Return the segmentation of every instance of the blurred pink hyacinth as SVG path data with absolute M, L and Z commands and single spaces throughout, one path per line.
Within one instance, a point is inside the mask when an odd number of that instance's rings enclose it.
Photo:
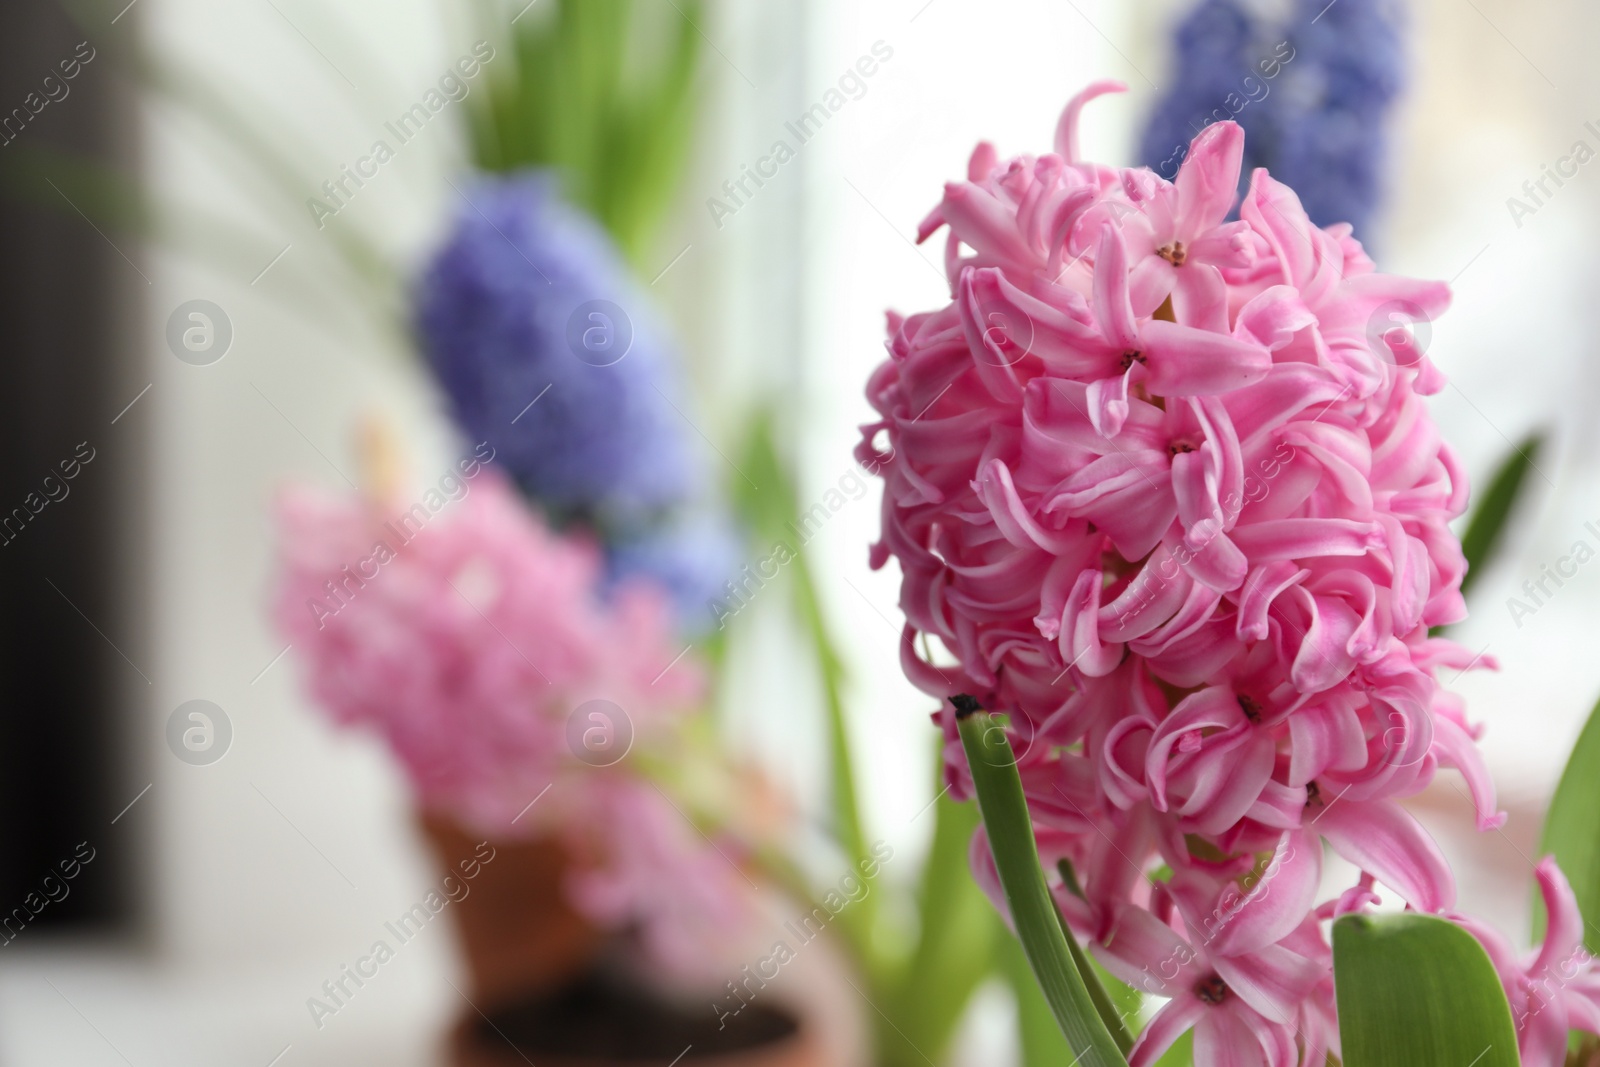
M 291 490 L 280 504 L 282 575 L 275 597 L 274 616 L 306 668 L 312 696 L 337 722 L 376 730 L 404 766 L 421 806 L 442 811 L 493 839 L 561 832 L 579 864 L 568 886 L 574 905 L 601 925 L 640 924 L 647 946 L 666 954 L 668 964 L 692 966 L 693 913 L 705 906 L 700 923 L 724 921 L 739 909 L 733 869 L 695 834 L 667 799 L 622 762 L 634 740 L 646 740 L 702 698 L 705 685 L 699 662 L 676 642 L 668 598 L 653 586 L 636 582 L 606 589 L 602 560 L 594 545 L 550 532 L 497 474 L 482 471 L 437 517 L 363 498 Z
M 497 475 L 486 471 L 474 478 L 466 496 L 420 529 L 366 500 L 290 492 L 280 506 L 284 576 L 276 601 L 275 617 L 309 671 L 313 697 L 340 722 L 375 726 L 401 760 L 425 805 L 443 807 L 487 830 L 515 832 L 510 820 L 576 759 L 568 743 L 569 719 L 591 700 L 610 701 L 637 731 L 699 699 L 704 681 L 690 656 L 667 669 L 678 654 L 665 598 L 650 586 L 625 584 L 608 602 L 599 599 L 604 570 L 598 550 L 588 543 L 556 535 L 546 528 Z
M 1197 1065 L 1317 1063 L 1338 1045 L 1325 919 L 1372 904 L 1379 883 L 1415 910 L 1448 914 L 1455 906 L 1454 878 L 1433 839 L 1399 803 L 1447 767 L 1464 775 L 1482 829 L 1500 825 L 1493 788 L 1458 700 L 1439 687 L 1437 669 L 1467 670 L 1476 658 L 1429 629 L 1462 618 L 1463 553 L 1448 525 L 1467 505 L 1467 481 L 1423 404 L 1444 380 L 1396 318 L 1426 323 L 1450 303 L 1446 285 L 1378 273 L 1347 226 L 1313 227 L 1293 192 L 1258 169 L 1233 222 L 1244 135 L 1233 122 L 1214 123 L 1197 136 L 1176 179 L 1080 161 L 1075 127 L 1082 104 L 1121 85 L 1096 83 L 1065 108 L 1053 153 L 1004 161 L 985 143 L 918 231 L 924 240 L 943 228 L 951 302 L 935 311 L 889 318 L 889 358 L 873 372 L 866 394 L 880 418 L 864 427 L 857 458 L 885 478 L 881 536 L 872 565 L 894 558 L 902 568 L 903 668 L 931 696 L 969 695 L 1007 723 L 1046 862 L 1071 861 L 1082 893 L 1056 886 L 1063 914 L 1113 973 L 1169 1001 L 1132 1050 L 1132 1067 L 1147 1065 L 1192 1027 Z M 1323 841 L 1364 873 L 1358 886 L 1318 906 Z M 953 795 L 970 797 L 971 782 L 950 706 L 939 713 Z M 974 847 L 980 878 L 995 890 L 982 840 Z

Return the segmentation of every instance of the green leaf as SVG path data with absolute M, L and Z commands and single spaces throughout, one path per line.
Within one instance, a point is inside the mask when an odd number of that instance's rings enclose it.
M 1509 520 L 1521 495 L 1527 474 L 1536 467 L 1537 458 L 1544 444 L 1543 432 L 1535 432 L 1515 446 L 1512 453 L 1503 460 L 1474 508 L 1461 542 L 1468 569 L 1461 582 L 1461 591 L 1464 596 L 1494 557 L 1501 544 Z
M 853 758 L 844 709 L 845 667 L 834 645 L 823 614 L 817 585 L 800 541 L 795 539 L 799 510 L 794 481 L 778 452 L 770 410 L 757 415 L 741 455 L 740 477 L 730 493 L 753 535 L 763 542 L 781 541 L 790 546 L 789 572 L 800 619 L 815 654 L 824 697 L 834 833 L 846 855 L 857 865 L 868 858 L 868 846 L 860 813 Z M 870 896 L 844 914 L 840 928 L 858 933 L 870 928 L 877 900 Z M 865 941 L 858 941 L 858 949 L 866 950 Z
M 1600 935 L 1594 931 L 1600 920 L 1600 703 L 1597 703 L 1572 750 L 1550 805 L 1540 842 L 1540 855 L 1554 855 L 1571 885 L 1585 922 L 1585 943 L 1591 953 L 1600 947 Z M 1534 936 L 1541 939 L 1545 921 L 1542 900 L 1535 893 Z
M 988 714 L 969 703 L 958 709 L 959 727 L 995 863 L 1023 949 L 1046 1000 L 1075 1055 L 1075 1063 L 1090 1067 L 1126 1067 L 1126 1059 L 1100 1018 L 1073 958 L 1044 878 L 1014 754 L 1001 726 Z
M 1333 936 L 1335 981 L 1344 1067 L 1519 1067 L 1516 1030 L 1502 986 L 1484 949 L 1465 929 L 1438 917 L 1414 913 L 1383 916 L 1346 915 L 1335 922 Z
M 610 232 L 636 265 L 654 271 L 661 264 L 645 261 L 648 238 L 671 203 L 671 196 L 684 170 L 696 111 L 693 90 L 702 41 L 694 26 L 703 13 L 696 0 L 680 0 L 670 5 L 635 5 L 632 0 L 558 0 L 553 6 L 533 12 L 510 28 L 512 39 L 489 69 L 488 86 L 473 105 L 469 126 L 474 160 L 487 170 L 508 171 L 528 166 L 553 168 L 560 174 L 565 197 L 592 213 Z

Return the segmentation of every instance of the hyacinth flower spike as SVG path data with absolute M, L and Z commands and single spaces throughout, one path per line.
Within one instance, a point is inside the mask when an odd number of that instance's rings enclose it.
M 1079 891 L 1054 890 L 1071 930 L 1129 979 L 1149 968 L 1173 1000 L 1134 1056 L 1142 1064 L 1192 1025 L 1199 1065 L 1312 1062 L 1337 1047 L 1328 921 L 1373 907 L 1381 890 L 1420 914 L 1453 915 L 1456 883 L 1435 841 L 1402 804 L 1444 770 L 1462 773 L 1482 829 L 1502 820 L 1472 726 L 1437 674 L 1483 663 L 1431 629 L 1461 618 L 1464 559 L 1449 524 L 1467 508 L 1467 480 L 1422 403 L 1443 381 L 1385 309 L 1432 318 L 1449 305 L 1447 286 L 1379 273 L 1347 227 L 1315 228 L 1291 188 L 1256 170 L 1236 222 L 1228 222 L 1243 146 L 1239 129 L 1219 122 L 1197 138 L 1176 180 L 1080 162 L 1074 141 L 1077 110 L 1098 85 L 1064 111 L 1055 153 L 1006 161 L 984 144 L 919 231 L 923 239 L 946 227 L 950 303 L 890 321 L 889 357 L 870 377 L 868 396 L 876 411 L 857 453 L 885 478 L 881 539 L 870 559 L 901 565 L 904 671 L 925 692 L 981 706 L 1007 740 L 1034 848 L 1078 871 Z M 939 712 L 952 796 L 984 796 L 959 708 Z M 991 824 L 972 849 L 979 882 L 1014 906 L 999 853 L 1019 839 Z M 1359 870 L 1352 886 L 1315 900 L 1323 844 Z

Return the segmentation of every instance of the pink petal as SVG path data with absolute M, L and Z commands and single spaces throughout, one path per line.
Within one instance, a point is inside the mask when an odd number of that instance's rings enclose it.
M 1292 1021 L 1286 1024 L 1274 1023 L 1252 1012 L 1240 1012 L 1240 1017 L 1251 1030 L 1263 1050 L 1269 1067 L 1294 1067 L 1302 1062 L 1301 1053 L 1295 1042 L 1297 1028 Z M 1298 1035 L 1307 1041 L 1304 1063 L 1322 1065 L 1326 1058 L 1320 1054 L 1317 1044 L 1303 1031 Z
M 1110 673 L 1121 662 L 1125 646 L 1103 642 L 1097 626 L 1103 577 L 1098 568 L 1089 568 L 1080 574 L 1069 595 L 1064 615 L 1064 626 L 1060 641 L 1062 656 L 1088 677 L 1100 677 Z
M 1018 547 L 1036 546 L 1056 554 L 1068 553 L 1075 547 L 1076 537 L 1044 529 L 1036 521 L 1022 502 L 1013 483 L 1009 469 L 1000 459 L 994 459 L 983 467 L 973 487 L 1004 537 Z
M 1155 725 L 1153 721 L 1130 716 L 1119 721 L 1109 729 L 1096 753 L 1099 785 L 1109 801 L 1119 808 L 1126 810 L 1148 798 L 1149 790 L 1144 779 L 1144 753 L 1148 751 L 1148 736 Z
M 1161 396 L 1193 396 L 1221 393 L 1247 386 L 1264 378 L 1272 366 L 1271 352 L 1259 345 L 1164 320 L 1152 319 L 1142 323 L 1139 330 L 1139 346 L 1146 358 L 1149 390 Z
M 1143 908 L 1128 906 L 1119 911 L 1109 936 L 1091 946 L 1094 955 L 1114 976 L 1140 990 L 1162 996 L 1178 996 L 1187 992 L 1205 973 L 1198 961 L 1198 952 L 1170 927 Z
M 1086 396 L 1091 422 L 1098 432 L 1109 439 L 1121 433 L 1129 412 L 1129 383 L 1133 371 L 1131 366 L 1128 371 L 1116 376 L 1098 379 L 1089 385 Z
M 1212 124 L 1195 137 L 1174 181 L 1178 193 L 1179 239 L 1191 244 L 1208 230 L 1222 223 L 1236 201 L 1244 147 L 1244 131 L 1238 124 L 1229 121 Z
M 1456 768 L 1466 780 L 1476 813 L 1478 830 L 1496 829 L 1505 822 L 1508 814 L 1497 810 L 1495 785 L 1481 754 L 1471 735 L 1448 715 L 1436 714 L 1433 718 L 1432 746 L 1443 764 Z
M 1234 993 L 1269 1020 L 1281 1024 L 1291 1023 L 1300 1003 L 1327 971 L 1325 966 L 1279 945 L 1269 945 L 1264 948 L 1239 956 L 1213 956 L 1212 962 L 1218 973 Z
M 1240 586 L 1248 573 L 1249 559 L 1229 535 L 1217 532 L 1199 544 L 1194 538 L 1185 537 L 1184 544 L 1192 551 L 1184 570 L 1198 582 L 1220 593 L 1230 592 Z
M 1288 187 L 1272 179 L 1264 169 L 1257 169 L 1252 175 L 1250 186 L 1240 210 L 1241 218 L 1250 223 L 1267 241 L 1278 266 L 1280 281 L 1302 290 L 1314 280 L 1318 267 L 1319 249 L 1312 236 L 1315 231 L 1297 195 Z
M 1168 620 L 1186 601 L 1192 582 L 1177 565 L 1166 548 L 1162 547 L 1149 558 L 1140 572 L 1111 604 L 1102 606 L 1099 625 L 1102 636 L 1108 640 L 1126 642 L 1143 636 Z M 1170 563 L 1170 576 L 1164 575 Z
M 1222 1010 L 1208 1010 L 1195 1027 L 1193 1049 L 1194 1064 L 1206 1067 L 1267 1067 L 1265 1054 L 1251 1029 L 1233 1012 Z
M 1191 817 L 1196 829 L 1205 834 L 1220 835 L 1233 827 L 1255 803 L 1272 774 L 1275 751 L 1271 738 L 1263 732 L 1252 732 L 1235 753 L 1219 753 L 1207 761 L 1205 752 L 1195 766 L 1198 772 L 1193 795 L 1179 812 Z
M 1225 909 L 1224 917 L 1209 948 L 1214 953 L 1231 956 L 1254 951 L 1281 940 L 1302 923 L 1313 907 L 1321 875 L 1322 847 L 1317 834 L 1303 831 L 1284 834 L 1260 879 L 1241 901 Z
M 1273 601 L 1285 590 L 1299 583 L 1311 573 L 1287 560 L 1278 560 L 1256 568 L 1249 575 L 1240 594 L 1236 630 L 1240 639 L 1257 641 L 1265 639 L 1269 632 L 1267 616 Z
M 1080 113 L 1086 103 L 1104 94 L 1126 91 L 1126 84 L 1115 80 L 1100 80 L 1092 83 L 1073 97 L 1067 104 L 1058 121 L 1055 134 L 1055 152 L 1068 164 L 1078 163 L 1078 126 Z
M 1523 1067 L 1562 1067 L 1567 1062 L 1568 1042 L 1568 1021 L 1560 1003 L 1543 1003 L 1536 992 L 1530 1005 L 1530 1014 L 1523 1019 L 1519 1035 L 1520 1057 Z
M 1177 514 L 1177 503 L 1171 491 L 1165 455 L 1143 450 L 1122 450 L 1085 465 L 1045 501 L 1046 511 L 1064 510 L 1085 516 L 1099 526 L 1112 540 L 1118 551 L 1127 559 L 1142 559 L 1167 535 Z
M 1163 1006 L 1140 1033 L 1129 1053 L 1129 1067 L 1152 1067 L 1173 1044 L 1200 1019 L 1206 1008 L 1193 996 L 1178 996 Z
M 1433 913 L 1451 909 L 1455 901 L 1455 887 L 1449 866 L 1433 839 L 1410 814 L 1393 801 L 1354 801 L 1337 796 L 1324 798 L 1325 804 L 1307 825 L 1324 836 L 1339 854 L 1394 890 L 1416 910 Z
M 1247 813 L 1247 817 L 1269 828 L 1292 831 L 1302 825 L 1307 793 L 1303 787 L 1292 787 L 1270 779 L 1262 789 L 1259 797 Z
M 1146 773 L 1155 807 L 1160 811 L 1167 810 L 1166 793 L 1167 767 L 1174 746 L 1180 737 L 1194 730 L 1215 729 L 1227 730 L 1244 725 L 1246 721 L 1236 698 L 1230 689 L 1223 685 L 1206 689 L 1185 698 L 1163 720 L 1152 738 L 1146 757 Z
M 1327 690 L 1349 675 L 1356 665 L 1347 648 L 1362 619 L 1344 601 L 1335 598 L 1314 596 L 1301 587 L 1297 587 L 1288 594 L 1309 603 L 1310 623 L 1305 632 L 1291 667 L 1291 679 L 1301 692 L 1312 693 Z
M 1127 255 L 1123 240 L 1112 223 L 1108 222 L 1101 228 L 1095 265 L 1093 297 L 1096 320 L 1108 344 L 1114 349 L 1131 350 L 1138 348 L 1138 335 L 1133 310 L 1129 301 Z
M 1236 339 L 1255 344 L 1274 351 L 1285 346 L 1297 332 L 1317 323 L 1316 317 L 1305 305 L 1296 290 L 1286 284 L 1267 288 L 1248 301 L 1239 311 L 1233 333 Z
M 1247 222 L 1237 221 L 1221 224 L 1195 239 L 1187 246 L 1189 267 L 1199 265 L 1238 269 L 1251 267 L 1256 261 L 1261 243 Z M 1181 271 L 1179 285 L 1183 285 Z
M 1359 770 L 1366 764 L 1368 753 L 1366 738 L 1359 716 L 1354 708 L 1336 700 L 1303 707 L 1289 716 L 1291 760 L 1288 776 L 1289 785 L 1302 787 L 1329 770 L 1351 772 Z
M 1228 288 L 1219 270 L 1207 263 L 1191 263 L 1177 273 L 1177 283 L 1172 292 L 1176 322 L 1209 332 L 1229 334 L 1229 311 Z M 1241 337 L 1235 331 L 1235 339 L 1250 343 L 1258 343 L 1254 337 Z
M 940 210 L 952 233 L 986 258 L 1036 269 L 1043 267 L 1043 258 L 1027 246 L 1018 230 L 1014 213 L 993 194 L 983 187 L 967 182 L 946 184 L 944 199 Z
M 1570 884 L 1553 856 L 1544 856 L 1537 865 L 1535 871 L 1547 918 L 1547 928 L 1543 945 L 1528 971 L 1535 975 L 1554 973 L 1556 968 L 1562 967 L 1583 944 L 1585 925 Z
M 1381 529 L 1377 524 L 1357 520 L 1328 518 L 1293 518 L 1270 520 L 1236 527 L 1232 534 L 1233 540 L 1255 562 L 1279 559 L 1307 559 L 1322 556 L 1361 556 L 1380 543 Z

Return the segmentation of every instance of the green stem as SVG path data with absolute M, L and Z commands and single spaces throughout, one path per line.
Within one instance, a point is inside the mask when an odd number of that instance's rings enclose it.
M 1071 953 L 1044 878 L 1014 754 L 1001 726 L 969 697 L 956 698 L 959 727 L 996 866 L 1024 952 L 1060 1028 L 1083 1067 L 1127 1067 L 1127 1060 L 1100 1018 Z

